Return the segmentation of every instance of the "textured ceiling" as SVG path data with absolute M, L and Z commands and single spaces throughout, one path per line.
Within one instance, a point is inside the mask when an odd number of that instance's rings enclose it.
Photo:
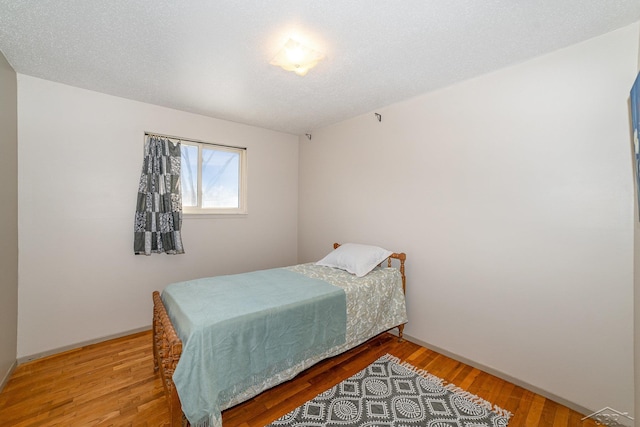
M 16 72 L 126 98 L 290 133 L 300 134 L 442 87 L 591 38 L 640 20 L 640 0 L 346 0 L 282 0 L 260 1 L 220 0 L 21 0 L 0 0 L 0 48 Z M 268 64 L 290 35 L 306 41 L 312 47 L 326 54 L 326 58 L 304 78 Z

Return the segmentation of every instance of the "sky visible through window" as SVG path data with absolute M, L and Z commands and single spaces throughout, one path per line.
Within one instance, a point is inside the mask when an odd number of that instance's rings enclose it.
M 239 188 L 240 178 L 239 174 L 240 162 L 240 155 L 234 152 L 202 146 L 202 208 L 239 208 Z M 182 199 L 183 206 L 198 207 L 198 146 L 183 144 L 181 148 L 181 177 Z

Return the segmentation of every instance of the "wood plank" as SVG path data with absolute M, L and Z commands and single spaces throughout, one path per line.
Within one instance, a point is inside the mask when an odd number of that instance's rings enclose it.
M 132 335 L 64 352 L 18 366 L 0 395 L 0 418 L 4 425 L 20 427 L 124 425 L 139 426 L 169 426 L 169 413 L 162 383 L 153 370 L 151 331 Z M 504 409 L 513 413 L 509 426 L 592 427 L 597 425 L 592 421 L 581 422 L 582 415 L 530 391 L 408 341 L 399 342 L 392 334 L 382 334 L 359 347 L 317 364 L 293 379 L 223 412 L 224 427 L 261 427 L 281 416 L 335 384 L 359 371 L 384 354 L 389 353 L 419 369 L 425 370 Z

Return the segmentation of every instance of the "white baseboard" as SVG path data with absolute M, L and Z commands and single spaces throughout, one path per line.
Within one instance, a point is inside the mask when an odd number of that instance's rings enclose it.
M 410 341 L 455 360 L 478 369 L 521 387 L 567 407 L 579 413 L 584 415 L 592 413 L 594 411 L 577 404 L 576 404 L 547 391 L 509 375 L 466 358 L 420 340 L 414 337 L 404 334 L 404 338 Z
M 72 350 L 89 345 L 106 341 L 149 330 L 151 329 L 151 325 L 107 336 L 65 346 L 50 350 L 18 358 L 16 363 L 19 365 L 28 362 L 64 352 L 67 351 Z
M 12 364 L 0 382 L 0 392 L 3 390 L 10 378 L 13 372 L 17 366 L 18 364 L 17 360 L 12 363 Z

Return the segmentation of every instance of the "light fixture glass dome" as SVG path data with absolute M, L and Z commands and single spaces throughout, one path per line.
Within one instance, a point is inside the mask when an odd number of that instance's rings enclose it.
M 321 60 L 325 57 L 323 53 L 314 50 L 290 38 L 289 38 L 284 46 L 272 60 L 270 64 L 278 66 L 288 71 L 292 71 L 301 76 L 303 76 Z

